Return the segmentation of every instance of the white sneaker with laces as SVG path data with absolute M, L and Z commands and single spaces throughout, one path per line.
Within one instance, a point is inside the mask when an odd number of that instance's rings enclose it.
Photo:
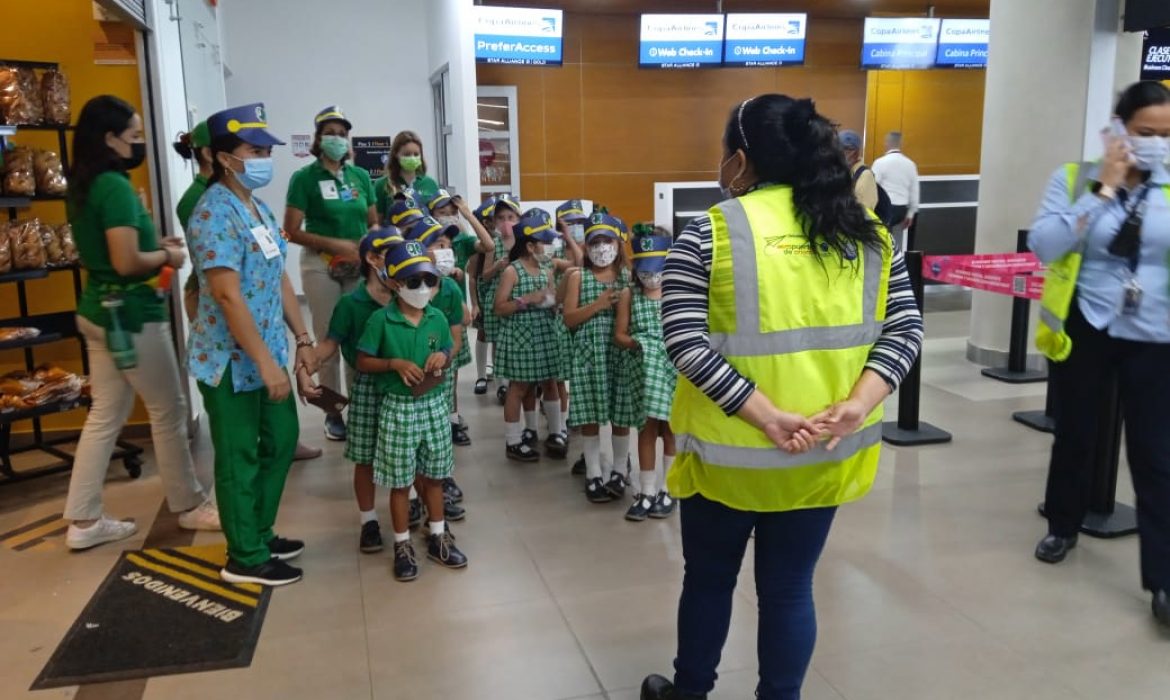
M 196 508 L 178 515 L 178 523 L 181 528 L 189 530 L 196 530 L 217 531 L 222 530 L 217 506 L 209 499 Z
M 85 550 L 106 543 L 122 540 L 133 536 L 137 531 L 137 526 L 134 522 L 116 520 L 104 514 L 92 526 L 82 528 L 72 523 L 67 530 L 66 539 L 67 546 L 74 550 Z

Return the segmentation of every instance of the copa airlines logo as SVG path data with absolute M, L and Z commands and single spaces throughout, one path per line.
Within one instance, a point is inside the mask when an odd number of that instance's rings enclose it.
M 990 20 L 943 20 L 940 43 L 949 44 L 988 44 L 990 36 Z
M 642 15 L 641 39 L 645 41 L 669 41 L 706 40 L 717 41 L 723 39 L 723 15 Z
M 807 18 L 805 14 L 729 14 L 727 19 L 726 36 L 728 40 L 740 40 L 763 39 L 769 40 L 784 39 L 805 39 Z
M 563 14 L 562 10 L 499 7 L 491 6 L 476 6 L 477 18 L 477 33 L 510 36 L 537 37 L 561 37 Z
M 936 42 L 939 34 L 939 20 L 935 19 L 901 18 L 868 18 L 865 25 L 864 40 L 865 44 L 886 43 L 915 43 L 932 44 Z

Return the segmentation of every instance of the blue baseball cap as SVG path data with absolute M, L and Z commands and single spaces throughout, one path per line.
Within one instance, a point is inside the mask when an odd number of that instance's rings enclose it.
M 635 238 L 633 244 L 633 264 L 636 272 L 661 272 L 664 268 L 666 257 L 671 247 L 672 241 L 668 237 L 656 235 L 643 235 Z
M 344 125 L 347 131 L 352 130 L 352 124 L 345 116 L 341 108 L 336 105 L 332 105 L 321 110 L 314 119 L 314 126 L 319 129 L 323 124 L 332 121 L 340 122 Z
M 589 217 L 584 212 L 582 202 L 578 199 L 572 199 L 564 202 L 556 208 L 556 216 L 558 220 L 565 220 L 574 223 L 582 223 L 588 221 Z
M 422 274 L 431 274 L 438 277 L 439 273 L 428 255 L 424 244 L 416 240 L 406 240 L 388 247 L 385 258 L 387 275 L 391 278 L 397 280 L 403 280 Z
M 393 226 L 386 226 L 369 231 L 359 242 L 359 255 L 364 262 L 367 253 L 384 251 L 392 245 L 404 241 L 400 230 Z
M 432 212 L 435 210 L 453 203 L 454 197 L 445 189 L 439 189 L 436 194 L 427 204 L 427 208 Z
M 548 213 L 540 209 L 529 209 L 522 217 L 513 229 L 513 234 L 522 236 L 526 240 L 537 241 L 543 243 L 552 243 L 557 237 L 552 220 Z
M 212 139 L 223 136 L 234 135 L 247 143 L 256 146 L 267 147 L 286 144 L 268 130 L 265 108 L 261 102 L 230 108 L 211 115 L 206 122 Z
M 518 201 L 510 194 L 501 194 L 495 198 L 495 202 L 492 214 L 493 215 L 498 212 L 501 206 L 506 207 L 513 210 L 518 216 L 522 215 L 521 207 Z
M 405 240 L 416 240 L 428 247 L 436 242 L 440 235 L 452 238 L 459 234 L 459 227 L 453 224 L 445 226 L 431 216 L 423 216 L 403 231 Z
M 389 220 L 392 225 L 404 231 L 430 214 L 410 196 L 395 200 L 389 211 Z
M 595 212 L 589 219 L 585 233 L 586 245 L 599 237 L 605 237 L 617 240 L 625 240 L 624 223 L 618 218 L 602 212 Z
M 480 204 L 477 208 L 473 210 L 473 213 L 480 222 L 481 224 L 485 224 L 493 215 L 496 202 L 495 197 L 489 197 Z
M 858 132 L 851 130 L 844 130 L 839 133 L 839 140 L 843 149 L 854 150 L 860 150 L 862 146 L 862 139 Z

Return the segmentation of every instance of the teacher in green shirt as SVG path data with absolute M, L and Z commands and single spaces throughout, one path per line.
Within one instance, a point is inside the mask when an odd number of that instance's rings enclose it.
M 418 203 L 428 203 L 439 194 L 439 184 L 426 174 L 426 167 L 421 140 L 417 133 L 407 130 L 398 133 L 393 139 L 386 166 L 386 174 L 374 181 L 377 211 L 382 225 L 388 224 L 389 210 L 394 202 L 395 197 L 400 195 L 412 197 Z
M 373 186 L 368 171 L 349 163 L 351 150 L 349 137 L 352 125 L 338 106 L 330 106 L 316 114 L 314 141 L 310 150 L 317 159 L 294 173 L 288 188 L 284 224 L 289 240 L 304 247 L 300 260 L 303 291 L 309 306 L 315 337 L 326 338 L 332 313 L 339 299 L 356 288 L 360 277 L 359 240 L 378 223 Z M 336 356 L 321 365 L 319 376 L 320 383 L 342 393 L 340 361 Z M 325 437 L 337 441 L 346 440 L 346 426 L 340 414 L 326 414 Z M 348 373 L 348 383 L 353 380 L 354 370 L 351 366 Z

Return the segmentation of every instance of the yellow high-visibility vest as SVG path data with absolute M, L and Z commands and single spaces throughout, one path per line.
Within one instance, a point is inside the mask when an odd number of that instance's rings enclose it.
M 769 186 L 721 203 L 710 210 L 713 248 L 709 292 L 710 345 L 781 409 L 809 416 L 847 398 L 863 370 L 870 351 L 881 334 L 885 317 L 893 244 L 887 229 L 881 228 L 881 246 L 856 248 L 851 259 L 843 259 L 830 249 L 816 256 L 798 221 L 790 186 Z M 876 408 L 858 432 L 845 438 L 832 453 L 820 445 L 804 455 L 790 455 L 776 447 L 765 434 L 737 416 L 729 416 L 684 377 L 679 378 L 670 422 L 678 439 L 678 454 L 668 478 L 670 492 L 681 499 L 697 494 L 739 510 L 773 512 L 839 505 L 863 497 L 873 485 L 880 453 L 882 407 Z

